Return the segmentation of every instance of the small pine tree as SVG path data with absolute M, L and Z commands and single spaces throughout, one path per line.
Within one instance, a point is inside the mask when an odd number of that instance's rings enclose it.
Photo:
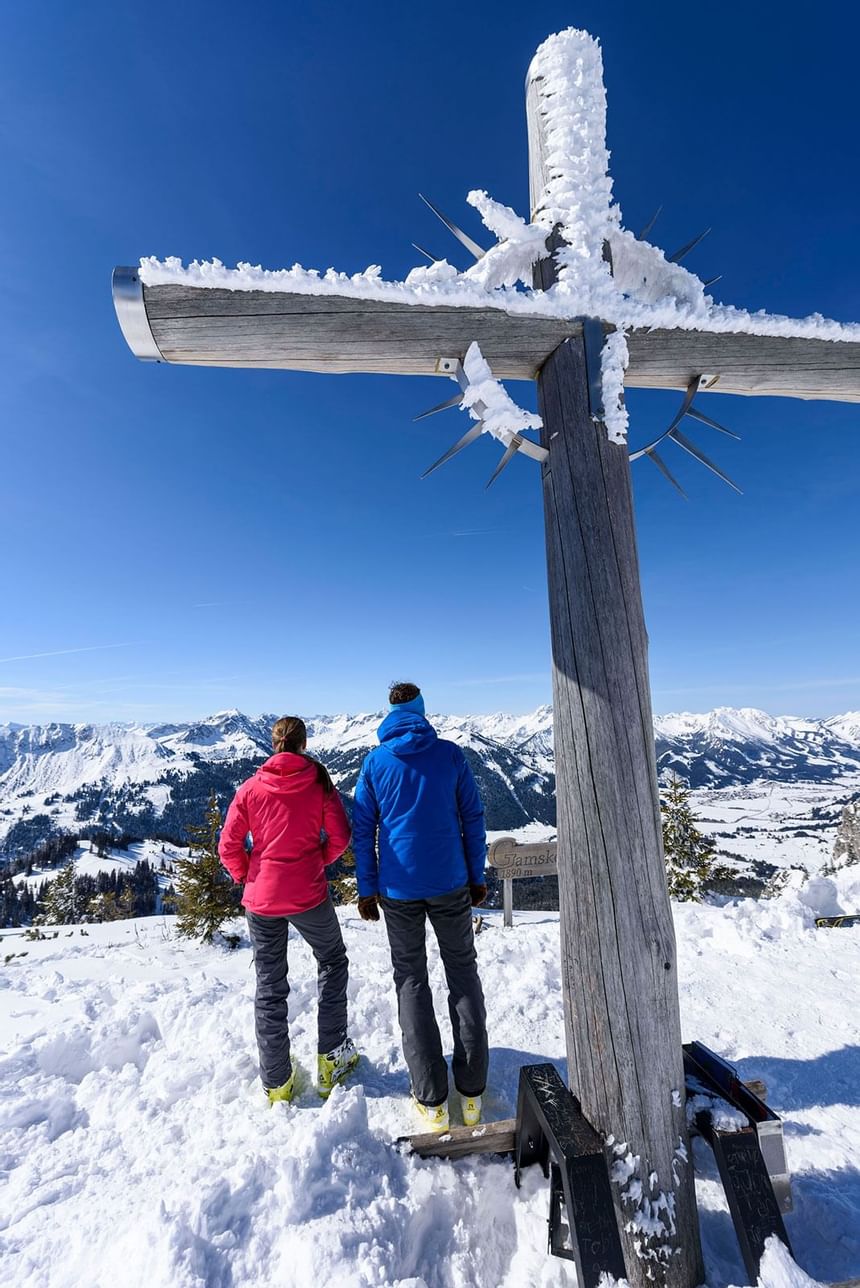
M 715 847 L 712 839 L 702 834 L 696 826 L 696 820 L 690 805 L 690 791 L 680 778 L 673 774 L 668 784 L 661 794 L 662 828 L 667 880 L 670 897 L 679 901 L 701 901 L 703 883 L 715 875 Z
M 77 878 L 75 858 L 70 858 L 56 876 L 48 884 L 41 902 L 41 911 L 38 920 L 41 924 L 55 925 L 73 923 L 77 918 L 76 882 Z
M 330 883 L 335 904 L 354 904 L 358 901 L 357 880 L 355 872 L 355 860 L 351 845 L 335 864 L 336 872 Z
M 87 906 L 87 914 L 89 919 L 96 922 L 113 922 L 122 916 L 115 894 L 109 890 L 92 896 Z
M 237 890 L 220 862 L 218 851 L 218 835 L 223 821 L 214 791 L 208 801 L 204 823 L 187 828 L 192 843 L 189 848 L 190 857 L 177 860 L 176 866 L 176 886 L 177 930 L 180 936 L 210 943 L 226 921 L 236 916 L 239 906 Z M 224 936 L 230 946 L 237 946 L 238 936 Z

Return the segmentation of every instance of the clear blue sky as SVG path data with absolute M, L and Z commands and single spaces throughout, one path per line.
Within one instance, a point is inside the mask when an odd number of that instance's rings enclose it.
M 417 476 L 466 427 L 455 411 L 413 426 L 411 417 L 446 392 L 433 380 L 155 367 L 134 361 L 121 338 L 110 301 L 110 269 L 149 254 L 358 270 L 375 261 L 396 278 L 417 261 L 412 238 L 463 264 L 456 245 L 416 199 L 419 188 L 479 236 L 464 194 L 476 186 L 528 213 L 523 77 L 533 51 L 547 33 L 575 23 L 603 40 L 615 195 L 634 230 L 663 202 L 654 238 L 669 250 L 710 224 L 714 230 L 687 262 L 704 277 L 722 273 L 715 295 L 739 306 L 856 320 L 860 207 L 856 153 L 858 16 L 844 3 L 795 4 L 407 3 L 250 4 L 46 2 L 8 12 L 1 53 L 0 357 L 4 446 L 0 488 L 0 720 L 184 718 L 220 709 L 328 711 L 378 708 L 391 678 L 416 678 L 436 710 L 526 710 L 551 697 L 539 470 L 518 459 L 489 493 L 482 490 L 498 452 L 484 440 L 422 484 Z M 822 715 L 860 706 L 857 409 L 829 403 L 712 398 L 710 410 L 744 436 L 741 444 L 694 435 L 745 488 L 740 498 L 694 464 L 672 457 L 691 499 L 684 504 L 645 460 L 633 468 L 656 711 L 730 705 Z M 659 429 L 675 395 L 632 393 L 633 443 Z

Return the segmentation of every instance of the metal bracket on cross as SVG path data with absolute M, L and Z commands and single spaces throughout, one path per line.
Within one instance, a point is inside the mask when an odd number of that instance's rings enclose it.
M 461 406 L 470 382 L 460 359 L 455 357 L 441 357 L 437 363 L 437 371 L 454 379 L 460 387 L 460 393 L 421 413 L 413 419 L 417 421 L 442 411 Z M 549 459 L 547 450 L 521 434 L 512 433 L 502 458 L 485 487 L 491 486 L 518 451 L 541 463 Z M 485 428 L 483 419 L 489 408 L 479 400 L 471 404 L 472 410 L 481 418 L 450 448 L 420 476 L 424 479 L 471 443 L 477 440 Z

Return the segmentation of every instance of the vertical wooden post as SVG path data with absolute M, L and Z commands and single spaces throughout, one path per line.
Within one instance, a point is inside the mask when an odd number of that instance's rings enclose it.
M 513 879 L 509 877 L 505 877 L 502 882 L 503 890 L 503 923 L 505 928 L 512 928 L 513 924 Z
M 616 1204 L 632 1288 L 693 1288 L 703 1278 L 691 1161 L 685 1121 L 684 1086 L 674 931 L 665 878 L 647 659 L 627 447 L 609 442 L 605 429 L 590 418 L 584 344 L 578 337 L 562 343 L 544 364 L 537 381 L 544 445 L 550 453 L 543 474 L 552 648 L 562 972 L 569 1082 L 590 1122 L 614 1142 Z M 533 207 L 546 179 L 537 93 L 528 87 L 530 165 Z M 554 263 L 544 260 L 535 285 L 547 287 L 553 279 Z M 656 1220 L 664 1227 L 649 1237 L 642 1231 Z

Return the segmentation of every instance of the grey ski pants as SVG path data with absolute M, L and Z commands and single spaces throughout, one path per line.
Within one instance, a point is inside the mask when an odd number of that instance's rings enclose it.
M 420 1103 L 437 1106 L 448 1098 L 448 1073 L 434 1011 L 427 969 L 425 919 L 429 920 L 436 935 L 448 985 L 448 1003 L 453 1035 L 452 1067 L 456 1088 L 464 1095 L 482 1095 L 486 1084 L 488 1061 L 485 1004 L 477 967 L 469 888 L 465 887 L 448 894 L 422 900 L 406 901 L 381 897 L 393 966 L 404 1054 L 410 1075 L 413 1094 Z
M 309 911 L 286 916 L 268 916 L 246 912 L 256 971 L 255 1022 L 262 1083 L 268 1090 L 287 1083 L 292 1071 L 288 1025 L 288 935 L 291 922 L 311 948 L 318 965 L 318 1052 L 328 1054 L 347 1037 L 347 1002 L 348 960 L 339 923 L 330 897 Z

